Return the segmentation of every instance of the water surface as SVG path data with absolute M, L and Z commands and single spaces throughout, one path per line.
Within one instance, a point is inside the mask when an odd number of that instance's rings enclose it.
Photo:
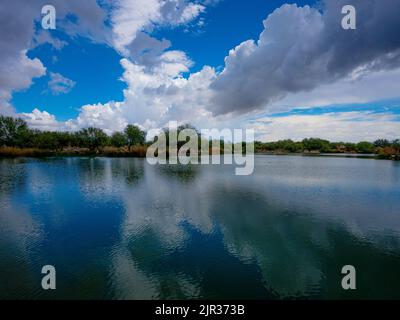
M 85 158 L 17 159 L 0 159 L 0 298 L 7 299 L 169 299 L 218 298 L 265 299 L 308 298 L 317 299 L 400 298 L 400 163 L 365 159 L 282 156 L 256 156 L 255 172 L 251 177 L 235 176 L 233 166 L 150 166 L 142 159 Z M 357 268 L 357 291 L 344 291 L 341 287 L 341 267 L 349 263 Z M 49 292 L 41 289 L 42 265 L 55 265 L 57 272 L 57 290 Z

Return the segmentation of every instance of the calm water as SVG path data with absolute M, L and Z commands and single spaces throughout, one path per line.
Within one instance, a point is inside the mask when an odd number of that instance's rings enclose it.
M 248 177 L 236 177 L 231 166 L 153 167 L 141 159 L 77 158 L 0 160 L 0 298 L 152 299 L 201 298 L 255 298 L 268 299 L 291 298 L 400 298 L 400 163 L 363 159 L 302 157 L 292 156 L 257 156 L 255 173 Z M 357 268 L 357 290 L 349 292 L 341 289 L 341 268 L 348 263 Z M 48 264 L 57 268 L 57 290 L 50 292 L 41 290 L 41 267 Z

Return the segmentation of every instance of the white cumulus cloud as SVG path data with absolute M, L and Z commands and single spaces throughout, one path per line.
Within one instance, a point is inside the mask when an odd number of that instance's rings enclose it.
M 347 77 L 361 76 L 376 71 L 400 68 L 400 37 L 398 37 L 400 4 L 399 0 L 353 0 L 352 4 L 357 8 L 357 30 L 343 30 L 341 26 L 342 15 L 340 10 L 348 2 L 344 0 L 324 0 L 322 11 L 306 6 L 302 7 L 286 4 L 274 11 L 264 22 L 264 30 L 257 41 L 249 40 L 242 43 L 230 52 L 225 61 L 225 68 L 212 85 L 215 94 L 209 108 L 215 115 L 231 113 L 241 114 L 262 109 L 292 93 L 306 92 Z
M 50 72 L 50 79 L 48 83 L 49 90 L 50 90 L 52 94 L 56 95 L 65 94 L 71 91 L 75 85 L 77 83 L 76 82 L 70 79 L 69 79 L 58 73 L 56 73 Z

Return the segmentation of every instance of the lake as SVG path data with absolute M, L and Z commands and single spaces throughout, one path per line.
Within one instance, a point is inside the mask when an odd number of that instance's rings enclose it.
M 0 299 L 253 299 L 343 299 L 400 298 L 400 162 L 345 158 L 257 155 L 255 161 L 255 170 L 252 176 L 234 176 L 234 167 L 227 165 L 177 166 L 151 166 L 143 159 L 103 158 L 0 159 Z M 47 292 L 41 288 L 41 267 L 52 264 L 57 270 L 57 290 Z M 357 272 L 357 289 L 344 291 L 341 286 L 343 265 L 353 265 Z

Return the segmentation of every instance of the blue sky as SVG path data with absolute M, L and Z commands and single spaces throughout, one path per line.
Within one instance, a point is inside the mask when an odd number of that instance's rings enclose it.
M 48 71 L 59 73 L 77 83 L 67 94 L 55 94 L 47 91 L 48 87 L 49 75 L 35 79 L 33 85 L 25 91 L 17 92 L 13 95 L 13 103 L 19 112 L 30 112 L 33 107 L 45 107 L 46 110 L 57 116 L 59 120 L 67 120 L 78 115 L 80 107 L 87 104 L 101 103 L 105 103 L 111 100 L 119 101 L 123 99 L 123 89 L 127 86 L 120 80 L 123 70 L 119 63 L 120 57 L 111 47 L 93 43 L 87 39 L 81 38 L 68 39 L 68 44 L 61 50 L 54 49 L 49 44 L 45 44 L 33 49 L 28 53 L 31 58 L 38 57 L 47 67 Z
M 285 3 L 296 3 L 299 5 L 312 5 L 316 1 L 309 1 L 253 0 L 251 1 L 222 1 L 208 8 L 207 12 L 204 16 L 205 26 L 199 30 L 195 27 L 188 27 L 184 26 L 174 29 L 162 29 L 154 33 L 156 37 L 171 39 L 174 48 L 188 52 L 189 55 L 196 63 L 191 71 L 197 71 L 201 69 L 203 65 L 210 65 L 216 67 L 223 67 L 224 59 L 229 51 L 240 43 L 249 39 L 257 39 L 264 28 L 262 23 L 265 18 L 278 7 Z M 189 29 L 189 33 L 184 31 Z
M 74 0 L 68 3 L 57 0 L 53 3 L 57 13 L 57 30 L 43 30 L 40 23 L 43 0 L 33 0 L 30 7 L 19 0 L 8 9 L 11 14 L 26 11 L 18 31 L 1 19 L 3 43 L 8 47 L 0 65 L 4 80 L 0 79 L 0 112 L 24 117 L 35 128 L 50 130 L 72 130 L 91 125 L 98 126 L 109 132 L 120 130 L 128 123 L 135 123 L 146 129 L 165 126 L 168 121 L 190 122 L 199 127 L 248 127 L 256 122 L 259 137 L 266 139 L 280 138 L 292 133 L 294 137 L 326 135 L 323 125 L 314 132 L 301 130 L 310 120 L 337 124 L 338 117 L 343 117 L 337 129 L 331 129 L 331 137 L 354 139 L 363 137 L 361 130 L 367 130 L 363 136 L 371 139 L 379 134 L 390 138 L 399 127 L 400 99 L 396 84 L 400 79 L 398 59 L 387 60 L 388 55 L 398 57 L 400 44 L 392 33 L 399 24 L 391 12 L 398 3 L 394 0 L 373 1 L 368 4 L 359 0 L 353 0 L 355 7 L 368 17 L 368 12 L 377 12 L 377 5 L 392 5 L 392 10 L 381 10 L 371 24 L 362 15 L 357 17 L 358 29 L 346 33 L 340 28 L 342 0 L 305 1 L 257 0 L 244 1 L 230 0 L 169 0 L 165 2 L 158 0 L 115 0 L 110 7 L 106 1 L 89 0 L 84 3 Z M 375 131 L 367 125 L 376 120 L 376 126 L 389 128 Z M 370 30 L 375 24 L 385 23 L 385 28 Z M 16 70 L 13 76 L 6 74 L 11 66 Z M 274 128 L 270 124 L 278 118 L 280 125 Z M 345 131 L 341 125 L 353 121 Z M 349 119 L 345 113 L 359 113 Z M 350 59 L 344 50 L 354 53 Z M 295 118 L 299 126 L 291 125 Z M 290 133 L 284 126 L 290 123 Z
M 46 92 L 49 75 L 34 80 L 33 85 L 26 90 L 14 93 L 12 102 L 19 112 L 30 112 L 33 107 L 44 107 L 60 120 L 64 121 L 77 116 L 81 106 L 88 104 L 103 103 L 123 100 L 123 89 L 127 86 L 120 80 L 123 70 L 120 64 L 121 55 L 108 45 L 94 43 L 89 39 L 81 37 L 72 38 L 64 33 L 57 30 L 49 30 L 55 37 L 69 43 L 59 51 L 47 43 L 34 48 L 28 52 L 30 58 L 39 58 L 49 71 L 59 73 L 77 83 L 69 93 L 61 95 L 56 95 Z M 204 27 L 198 28 L 197 23 L 175 27 L 163 27 L 158 30 L 154 30 L 151 35 L 159 39 L 169 39 L 172 44 L 171 49 L 184 51 L 193 60 L 194 64 L 190 71 L 195 72 L 200 71 L 205 64 L 218 68 L 223 68 L 224 60 L 229 50 L 247 39 L 256 39 L 263 29 L 262 21 L 275 9 L 285 3 L 296 3 L 300 5 L 312 4 L 316 1 L 307 1 L 253 0 L 251 1 L 221 1 L 207 8 L 207 12 L 203 15 Z M 40 30 L 40 23 L 35 27 Z
M 334 105 L 322 106 L 318 106 L 307 108 L 294 108 L 289 111 L 280 113 L 275 113 L 270 116 L 272 117 L 281 117 L 293 115 L 318 115 L 330 113 L 341 112 L 350 112 L 357 111 L 368 112 L 372 114 L 391 114 L 400 116 L 400 103 L 399 99 L 391 99 L 389 100 L 375 101 L 367 103 L 355 103 Z

